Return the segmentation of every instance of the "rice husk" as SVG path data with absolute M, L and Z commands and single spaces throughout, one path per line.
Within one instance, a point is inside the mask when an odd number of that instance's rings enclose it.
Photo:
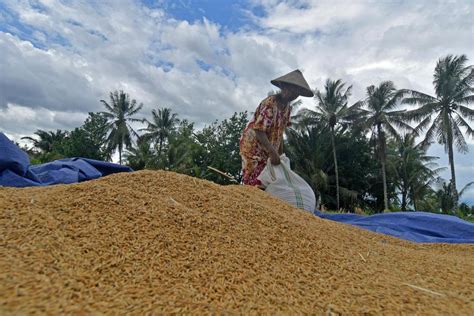
M 332 315 L 377 314 L 474 315 L 474 245 L 430 244 L 416 244 L 338 223 L 321 219 L 296 209 L 256 188 L 245 186 L 223 186 L 171 172 L 156 171 L 117 174 L 80 184 L 18 189 L 0 187 L 0 314 L 82 314 L 96 313 L 119 314 L 303 314 Z

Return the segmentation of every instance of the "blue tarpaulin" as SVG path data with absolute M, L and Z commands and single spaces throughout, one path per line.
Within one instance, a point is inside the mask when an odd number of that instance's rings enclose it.
M 365 229 L 411 241 L 429 243 L 474 243 L 474 223 L 471 223 L 454 216 L 424 212 L 403 212 L 385 213 L 366 216 L 354 214 L 338 214 L 324 213 L 318 211 L 314 214 L 322 218 L 352 225 Z
M 2 133 L 0 133 L 0 186 L 20 187 L 35 186 L 41 186 L 57 184 L 66 184 L 79 182 L 94 179 L 114 173 L 121 172 L 129 172 L 134 170 L 129 167 L 107 162 L 83 158 L 72 158 L 57 160 L 52 162 L 39 165 L 30 165 L 28 155 L 12 142 Z

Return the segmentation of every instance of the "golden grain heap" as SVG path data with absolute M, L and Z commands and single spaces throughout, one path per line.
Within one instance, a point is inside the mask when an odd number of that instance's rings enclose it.
M 0 315 L 38 313 L 56 314 L 73 313 L 150 314 L 173 313 L 208 314 L 346 314 L 409 314 L 472 315 L 474 311 L 474 245 L 415 244 L 330 221 L 320 219 L 277 200 L 256 188 L 241 186 L 221 186 L 175 173 L 143 171 L 119 174 L 79 184 L 24 189 L 0 188 Z

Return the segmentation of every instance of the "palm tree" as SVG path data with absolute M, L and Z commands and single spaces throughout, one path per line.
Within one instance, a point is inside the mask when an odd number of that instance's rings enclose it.
M 114 150 L 118 148 L 119 154 L 119 161 L 122 165 L 122 152 L 124 145 L 128 148 L 130 148 L 132 144 L 132 134 L 138 136 L 137 134 L 130 125 L 129 122 L 137 122 L 141 120 L 132 117 L 143 108 L 143 104 L 137 105 L 136 99 L 130 100 L 130 96 L 122 91 L 110 92 L 110 104 L 104 100 L 100 100 L 109 112 L 101 112 L 107 119 L 107 129 L 109 130 L 109 134 L 107 138 L 107 142 L 109 149 Z
M 438 199 L 439 206 L 444 213 L 449 213 L 447 212 L 451 211 L 455 213 L 456 204 L 455 206 L 456 201 L 455 198 L 454 193 L 451 185 L 444 182 L 440 182 L 440 188 L 436 191 L 436 195 Z M 461 197 L 470 187 L 474 185 L 474 181 L 466 184 L 456 197 Z
M 179 120 L 176 113 L 172 113 L 170 108 L 162 108 L 157 111 L 152 109 L 152 122 L 144 120 L 148 125 L 147 127 L 140 130 L 147 132 L 144 136 L 151 139 L 157 141 L 158 145 L 158 157 L 161 157 L 164 142 L 168 139 L 172 132 L 175 130 L 176 126 L 179 122 Z
M 344 124 L 355 118 L 355 116 L 362 103 L 358 102 L 352 106 L 348 106 L 348 100 L 351 94 L 352 86 L 345 88 L 345 84 L 339 79 L 334 81 L 329 79 L 327 79 L 324 92 L 317 90 L 315 92 L 315 98 L 317 102 L 316 109 L 314 110 L 304 109 L 300 111 L 300 115 L 308 118 L 310 123 L 312 119 L 317 119 L 312 123 L 321 122 L 329 128 L 331 133 L 331 140 L 335 174 L 336 182 L 336 201 L 337 209 L 340 210 L 340 192 L 338 168 L 335 139 L 335 130 L 338 124 Z
M 136 147 L 131 148 L 127 151 L 126 151 L 124 155 L 128 165 L 135 170 L 141 170 L 147 168 L 151 164 L 154 157 L 154 154 L 151 148 L 150 140 L 141 136 L 138 137 Z
M 421 132 L 428 127 L 424 140 L 425 143 L 429 143 L 436 137 L 439 144 L 443 144 L 448 155 L 451 169 L 451 179 L 450 183 L 454 201 L 453 208 L 457 207 L 458 193 L 456 187 L 456 181 L 454 161 L 453 143 L 455 143 L 458 151 L 465 153 L 469 150 L 461 129 L 465 127 L 467 136 L 474 137 L 474 131 L 470 126 L 468 122 L 474 120 L 474 110 L 468 107 L 469 104 L 474 102 L 474 89 L 472 85 L 474 81 L 474 65 L 466 66 L 468 60 L 465 55 L 457 56 L 449 55 L 438 60 L 434 74 L 434 85 L 436 97 L 412 90 L 406 90 L 411 95 L 404 99 L 402 103 L 422 106 L 415 110 L 408 112 L 408 118 L 418 123 L 416 128 L 417 132 Z M 436 117 L 432 122 L 432 116 Z
M 68 137 L 68 132 L 57 129 L 56 131 L 51 131 L 37 130 L 34 134 L 38 136 L 38 139 L 30 137 L 22 137 L 22 139 L 29 140 L 33 142 L 33 146 L 38 149 L 43 153 L 47 153 L 51 152 L 56 145 L 60 143 L 66 138 Z
M 430 169 L 438 166 L 434 161 L 439 158 L 425 155 L 429 145 L 422 143 L 415 145 L 415 134 L 406 134 L 396 142 L 396 149 L 393 166 L 398 177 L 397 186 L 402 197 L 401 206 L 401 210 L 405 211 L 411 202 L 416 210 L 416 202 L 420 192 L 424 191 L 430 187 L 437 179 L 437 175 L 443 168 Z
M 286 151 L 294 167 L 294 171 L 309 183 L 317 195 L 320 203 L 336 205 L 336 201 L 332 193 L 335 189 L 333 179 L 329 177 L 327 171 L 332 169 L 331 148 L 327 145 L 330 141 L 330 134 L 327 128 L 324 128 L 323 124 L 316 124 L 313 126 L 308 125 L 304 126 L 301 122 L 296 122 L 297 128 L 291 128 L 286 131 Z M 342 186 L 340 188 L 340 196 L 343 201 L 353 201 L 357 199 L 357 192 Z M 299 117 L 303 120 L 306 119 Z
M 287 142 L 286 151 L 294 166 L 294 171 L 296 172 L 308 182 L 314 191 L 320 204 L 323 200 L 327 200 L 322 196 L 324 191 L 326 192 L 328 185 L 328 175 L 323 171 L 323 167 L 326 157 L 323 150 L 319 150 L 321 147 L 321 139 L 323 135 L 322 129 L 318 126 L 311 127 L 300 124 L 301 128 L 295 129 L 291 128 L 286 130 Z M 319 204 L 315 207 L 319 208 Z
M 182 135 L 176 135 L 171 138 L 167 152 L 166 151 L 167 170 L 171 170 L 176 172 L 188 174 L 192 174 L 194 167 L 195 167 L 193 159 L 193 152 L 195 148 L 194 144 L 191 138 L 189 139 Z
M 361 109 L 359 119 L 355 122 L 361 129 L 369 129 L 371 132 L 371 140 L 375 146 L 375 152 L 381 165 L 382 178 L 383 184 L 384 206 L 385 210 L 389 209 L 387 188 L 386 169 L 386 134 L 399 139 L 399 132 L 397 128 L 413 130 L 404 120 L 403 115 L 405 111 L 398 111 L 394 110 L 404 95 L 404 91 L 396 89 L 392 81 L 386 81 L 381 83 L 377 88 L 373 84 L 367 88 L 367 98 L 363 101 L 368 109 Z

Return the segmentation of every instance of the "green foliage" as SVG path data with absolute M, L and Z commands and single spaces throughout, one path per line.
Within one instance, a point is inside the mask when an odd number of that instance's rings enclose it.
M 310 184 L 314 191 L 318 193 L 321 204 L 330 209 L 336 209 L 337 205 L 336 194 L 336 182 L 334 164 L 332 157 L 331 131 L 322 124 L 316 124 L 310 127 L 287 130 L 286 152 L 290 159 L 294 170 Z M 358 206 L 371 207 L 372 184 L 374 175 L 372 170 L 376 170 L 376 164 L 372 158 L 369 143 L 363 135 L 346 131 L 335 135 L 336 150 L 339 154 L 341 208 L 351 210 Z
M 239 183 L 241 180 L 241 162 L 239 144 L 240 138 L 248 120 L 248 112 L 241 112 L 239 113 L 234 113 L 232 117 L 221 122 L 215 122 L 196 134 L 196 139 L 199 146 L 198 152 L 201 177 L 218 183 L 225 184 L 230 183 L 229 179 L 207 169 L 208 165 L 224 172 L 236 179 Z
M 44 163 L 58 159 L 65 158 L 62 146 L 63 142 L 69 137 L 69 132 L 60 130 L 59 129 L 55 131 L 50 131 L 38 130 L 34 133 L 37 137 L 23 137 L 22 139 L 28 140 L 33 143 L 33 147 L 31 150 L 27 151 L 32 159 L 34 164 Z
M 427 144 L 422 143 L 415 145 L 415 134 L 407 134 L 402 137 L 394 140 L 390 147 L 388 163 L 394 176 L 393 181 L 401 197 L 401 203 L 400 207 L 401 211 L 406 211 L 411 204 L 413 210 L 417 210 L 417 202 L 430 191 L 432 186 L 438 178 L 437 175 L 443 168 L 436 168 L 437 164 L 434 162 L 438 157 L 427 156 L 426 152 L 428 148 Z
M 47 131 L 39 130 L 35 132 L 36 138 L 28 137 L 23 138 L 33 142 L 33 148 L 26 150 L 29 155 L 32 164 L 46 163 L 51 161 L 68 157 L 80 157 L 101 160 L 109 160 L 110 154 L 106 147 L 106 136 L 107 132 L 106 127 L 107 122 L 103 114 L 91 112 L 85 122 L 81 127 L 77 128 L 70 132 L 61 130 L 51 131 Z
M 146 168 L 150 168 L 153 162 L 154 155 L 153 151 L 151 147 L 151 140 L 142 136 L 138 138 L 137 142 L 137 146 L 134 147 L 125 152 L 125 156 L 128 166 L 135 170 L 141 170 Z
M 111 160 L 111 152 L 107 145 L 108 124 L 107 119 L 102 113 L 89 112 L 89 116 L 88 117 L 81 128 L 85 132 L 89 146 L 94 147 L 95 152 L 94 156 L 99 157 L 98 159 L 105 160 Z
M 220 122 L 217 121 L 199 131 L 194 132 L 194 124 L 186 120 L 180 121 L 177 115 L 165 108 L 154 111 L 152 123 L 147 121 L 148 127 L 142 130 L 147 132 L 138 140 L 136 147 L 129 150 L 125 153 L 128 165 L 137 170 L 145 168 L 150 169 L 161 169 L 173 171 L 207 179 L 222 184 L 230 184 L 229 179 L 208 169 L 209 166 L 225 172 L 240 182 L 241 164 L 239 150 L 239 140 L 242 132 L 247 122 L 247 112 L 236 113 L 231 117 Z
M 64 139 L 61 145 L 61 149 L 58 151 L 65 157 L 80 157 L 101 160 L 108 160 L 110 157 L 110 150 L 106 147 L 107 125 L 107 121 L 103 114 L 99 113 L 92 113 L 91 111 L 83 126 L 77 128 L 70 132 L 68 137 Z
M 423 195 L 420 195 L 420 199 L 416 202 L 416 210 L 425 211 L 436 213 L 441 213 L 442 211 L 440 207 L 439 198 L 436 191 L 433 187 L 429 187 Z
M 356 207 L 377 209 L 375 197 L 379 196 L 378 201 L 383 202 L 383 195 L 377 195 L 375 189 L 382 187 L 375 184 L 378 178 L 378 164 L 373 158 L 372 150 L 368 140 L 363 134 L 352 130 L 336 136 L 338 157 L 339 162 L 340 182 L 341 187 L 357 193 L 356 198 L 347 195 L 343 195 L 342 208 L 352 210 Z
M 61 144 L 60 153 L 66 157 L 84 157 L 96 159 L 101 159 L 100 155 L 96 155 L 97 150 L 89 144 L 89 140 L 85 131 L 81 128 L 77 128 L 71 132 L 68 138 L 64 140 Z
M 147 127 L 140 130 L 147 132 L 142 136 L 151 140 L 157 146 L 158 152 L 158 156 L 162 156 L 161 155 L 163 151 L 163 146 L 166 146 L 169 139 L 175 130 L 176 126 L 179 122 L 178 115 L 172 112 L 170 108 L 162 108 L 157 111 L 152 109 L 152 121 L 145 120 L 143 121 L 147 123 Z
M 35 132 L 36 138 L 30 137 L 22 137 L 22 139 L 28 140 L 32 142 L 34 149 L 40 152 L 45 153 L 49 152 L 54 151 L 59 144 L 68 136 L 68 131 L 63 131 L 59 129 L 55 131 L 50 131 L 38 130 Z
M 196 157 L 196 154 L 199 150 L 199 146 L 194 137 L 194 124 L 190 123 L 186 120 L 184 120 L 179 123 L 178 129 L 169 135 L 169 145 L 164 155 L 166 168 L 164 169 L 199 177 L 201 168 Z

